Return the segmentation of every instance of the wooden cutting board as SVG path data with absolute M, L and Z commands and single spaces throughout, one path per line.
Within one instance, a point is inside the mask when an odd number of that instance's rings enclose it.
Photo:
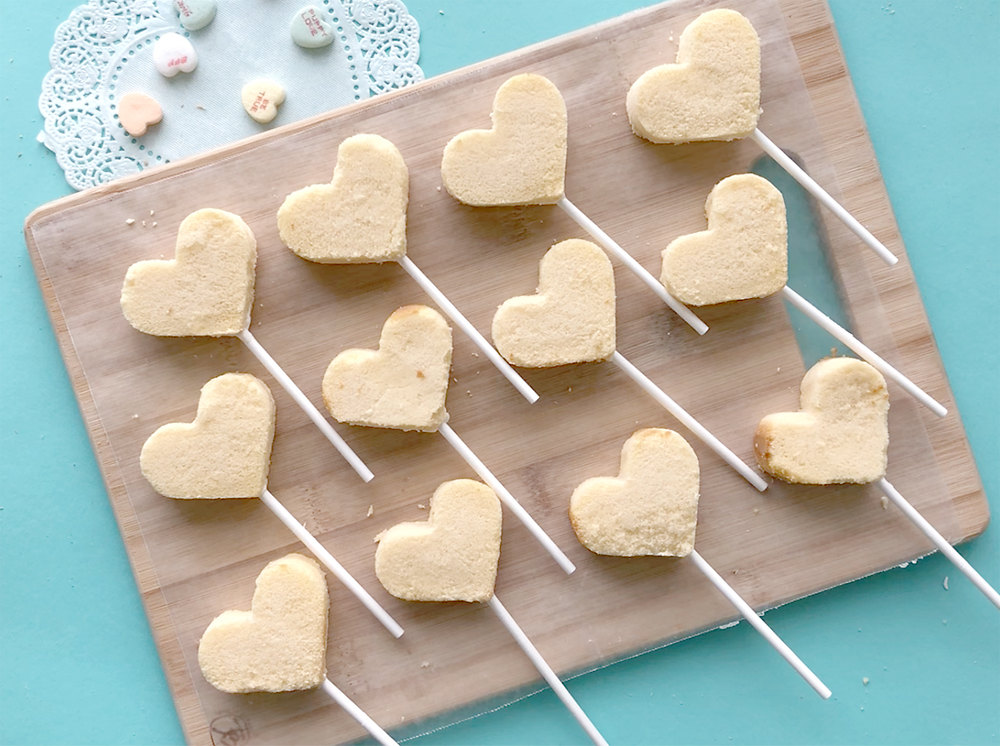
M 136 260 L 172 257 L 179 221 L 204 206 L 241 214 L 257 235 L 259 255 L 252 331 L 320 408 L 319 380 L 332 357 L 347 347 L 376 347 L 382 321 L 399 305 L 430 302 L 399 267 L 311 265 L 282 247 L 274 214 L 288 193 L 331 178 L 338 143 L 357 132 L 378 133 L 397 144 L 410 167 L 409 255 L 484 333 L 499 302 L 534 290 L 540 256 L 557 240 L 584 235 L 556 206 L 480 209 L 459 205 L 440 187 L 440 153 L 459 130 L 488 127 L 493 93 L 508 76 L 529 71 L 546 75 L 561 89 L 570 114 L 567 196 L 655 274 L 661 249 L 676 236 L 704 228 L 704 199 L 717 180 L 749 169 L 762 155 L 751 142 L 657 146 L 631 135 L 624 109 L 625 93 L 642 71 L 673 59 L 681 30 L 711 2 L 676 0 L 341 110 L 47 205 L 27 219 L 26 239 L 128 551 L 188 740 L 203 745 L 238 722 L 249 743 L 328 743 L 358 738 L 362 730 L 321 692 L 242 696 L 219 693 L 201 678 L 196 659 L 198 638 L 222 610 L 249 607 L 255 578 L 267 561 L 302 548 L 258 500 L 177 502 L 157 495 L 139 474 L 138 455 L 144 440 L 162 423 L 193 420 L 201 385 L 226 371 L 251 371 L 270 384 L 279 409 L 269 488 L 406 628 L 397 642 L 335 581 L 331 581 L 330 678 L 388 729 L 538 683 L 538 675 L 487 609 L 463 604 L 411 604 L 388 597 L 373 575 L 374 535 L 401 520 L 421 520 L 439 482 L 474 475 L 440 436 L 336 426 L 377 475 L 365 485 L 236 339 L 160 339 L 137 333 L 123 319 L 117 301 L 126 268 Z M 546 658 L 562 674 L 584 670 L 724 624 L 737 615 L 687 560 L 598 558 L 577 544 L 566 515 L 569 494 L 586 477 L 617 474 L 620 445 L 639 427 L 675 428 L 691 440 L 703 467 L 697 548 L 755 608 L 769 608 L 924 555 L 930 543 L 870 487 L 803 487 L 776 483 L 760 495 L 609 363 L 523 372 L 543 398 L 529 406 L 457 331 L 448 409 L 452 425 L 579 567 L 567 578 L 514 518 L 506 513 L 497 593 Z M 891 384 L 889 479 L 955 544 L 982 532 L 989 518 L 986 502 L 852 90 L 829 12 L 821 0 L 733 0 L 761 34 L 763 59 L 762 130 L 798 159 L 902 260 L 889 269 L 827 212 L 814 213 L 835 283 L 857 335 L 951 410 L 940 420 Z M 709 334 L 699 337 L 617 263 L 619 350 L 750 464 L 754 426 L 768 412 L 794 409 L 804 364 L 786 309 L 778 298 L 700 310 Z M 788 688 L 805 687 L 789 669 Z

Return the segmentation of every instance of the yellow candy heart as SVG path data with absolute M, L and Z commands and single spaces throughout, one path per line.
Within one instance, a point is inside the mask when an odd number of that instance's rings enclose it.
M 242 105 L 252 119 L 260 123 L 269 123 L 277 116 L 278 108 L 285 100 L 286 94 L 284 88 L 279 84 L 271 80 L 262 78 L 251 81 L 244 86 L 241 92 Z

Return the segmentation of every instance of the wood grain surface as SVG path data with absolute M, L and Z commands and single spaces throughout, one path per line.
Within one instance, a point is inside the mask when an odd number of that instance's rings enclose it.
M 221 694 L 203 680 L 197 666 L 197 640 L 212 618 L 226 609 L 249 608 L 254 580 L 267 561 L 303 547 L 258 500 L 174 501 L 157 495 L 139 473 L 138 456 L 144 440 L 163 423 L 193 420 L 201 385 L 225 371 L 254 372 L 271 386 L 279 409 L 269 488 L 407 629 L 397 642 L 332 578 L 329 677 L 377 721 L 389 729 L 537 683 L 539 676 L 487 608 L 464 604 L 411 604 L 391 598 L 373 576 L 374 535 L 399 521 L 425 518 L 428 499 L 440 481 L 475 476 L 439 435 L 334 426 L 377 474 L 366 486 L 237 339 L 151 338 L 130 328 L 117 303 L 126 268 L 140 259 L 173 257 L 177 226 L 187 214 L 207 206 L 240 214 L 257 235 L 259 252 L 252 332 L 319 407 L 322 372 L 339 350 L 376 346 L 382 321 L 399 305 L 430 302 L 398 265 L 329 266 L 304 262 L 281 245 L 274 216 L 287 193 L 331 178 L 338 144 L 353 133 L 377 133 L 396 143 L 410 167 L 409 254 L 484 334 L 503 299 L 535 290 L 538 260 L 551 244 L 583 233 L 555 206 L 484 209 L 461 206 L 441 188 L 440 157 L 445 143 L 460 130 L 488 127 L 493 93 L 508 76 L 529 71 L 546 75 L 560 88 L 569 110 L 567 196 L 656 275 L 661 251 L 674 237 L 704 228 L 704 198 L 720 178 L 747 170 L 762 155 L 752 142 L 656 146 L 632 136 L 623 105 L 628 87 L 645 69 L 673 60 L 682 28 L 716 3 L 680 0 L 619 19 L 45 206 L 28 218 L 26 238 L 135 573 L 187 737 L 202 745 L 240 718 L 252 743 L 328 743 L 356 739 L 363 731 L 321 692 L 244 696 Z M 686 559 L 595 557 L 576 542 L 566 514 L 570 492 L 586 477 L 617 474 L 620 445 L 639 427 L 675 428 L 692 441 L 703 470 L 697 549 L 755 608 L 766 609 L 881 570 L 930 552 L 929 542 L 869 486 L 805 487 L 776 483 L 760 495 L 609 363 L 523 372 L 543 398 L 530 406 L 457 330 L 448 406 L 452 426 L 578 565 L 567 577 L 508 512 L 496 592 L 557 672 L 581 671 L 724 624 L 736 613 Z M 889 269 L 828 213 L 819 212 L 836 282 L 858 336 L 951 410 L 940 420 L 891 383 L 889 479 L 955 544 L 984 530 L 988 509 L 826 9 L 821 0 L 733 0 L 761 34 L 763 64 L 761 130 L 791 152 L 902 260 Z M 700 338 L 616 261 L 619 350 L 751 465 L 754 425 L 768 412 L 795 409 L 804 365 L 786 309 L 778 297 L 699 310 L 711 330 Z M 808 691 L 789 668 L 788 691 Z

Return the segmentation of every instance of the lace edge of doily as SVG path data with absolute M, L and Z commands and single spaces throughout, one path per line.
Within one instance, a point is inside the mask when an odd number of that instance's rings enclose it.
M 128 154 L 111 136 L 95 137 L 94 128 L 83 127 L 77 132 L 62 137 L 55 120 L 78 113 L 97 121 L 102 131 L 109 125 L 98 117 L 102 106 L 98 100 L 101 86 L 100 72 L 90 83 L 90 89 L 75 100 L 63 100 L 48 93 L 58 75 L 71 74 L 72 64 L 64 67 L 58 61 L 61 53 L 72 47 L 65 39 L 80 40 L 72 32 L 83 25 L 81 19 L 88 14 L 103 20 L 106 29 L 111 29 L 112 20 L 125 11 L 132 14 L 132 23 L 125 22 L 127 27 L 112 47 L 104 44 L 103 49 L 111 49 L 158 20 L 169 26 L 169 22 L 160 16 L 152 0 L 141 0 L 124 9 L 120 0 L 90 0 L 87 4 L 77 6 L 57 28 L 49 55 L 51 68 L 44 78 L 38 106 L 45 123 L 35 139 L 54 153 L 70 187 L 79 191 L 144 170 L 145 166 L 136 158 Z M 386 41 L 378 30 L 380 21 L 395 14 L 399 21 L 400 32 L 388 38 L 387 43 L 372 45 L 364 54 L 369 97 L 417 83 L 425 78 L 419 63 L 419 22 L 411 16 L 402 0 L 340 0 L 351 21 L 359 43 L 376 39 Z M 81 149 L 90 158 L 87 169 L 81 169 L 77 163 L 67 163 L 71 151 Z M 77 45 L 81 50 L 93 47 L 100 49 L 102 45 L 91 42 Z M 86 81 L 88 71 L 84 69 L 82 78 Z M 53 99 L 63 104 L 53 106 Z

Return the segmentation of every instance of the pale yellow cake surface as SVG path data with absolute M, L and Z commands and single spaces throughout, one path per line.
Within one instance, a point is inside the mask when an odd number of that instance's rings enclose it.
M 400 152 L 391 142 L 377 135 L 361 134 L 348 138 L 340 144 L 332 183 L 309 186 L 290 194 L 279 209 L 277 218 L 281 240 L 301 258 L 320 263 L 378 263 L 397 260 L 406 254 L 406 218 L 409 189 L 408 169 Z
M 662 253 L 661 281 L 669 293 L 686 305 L 701 306 L 768 296 L 780 291 L 787 282 L 787 261 L 788 249 L 786 208 L 780 191 L 764 178 L 753 174 L 739 174 L 724 179 L 714 187 L 706 202 L 707 230 L 677 238 Z
M 500 502 L 495 493 L 486 485 L 472 480 L 460 479 L 442 483 L 433 494 L 428 521 L 399 523 L 379 535 L 374 567 L 378 579 L 390 594 L 404 600 L 434 602 L 456 601 L 487 602 L 492 597 L 500 552 L 502 516 Z
M 586 480 L 572 494 L 569 511 L 570 520 L 580 542 L 594 553 L 615 556 L 688 556 L 694 547 L 700 486 L 699 460 L 690 445 L 677 433 L 669 430 L 651 428 L 637 431 L 627 440 L 622 449 L 620 473 L 617 477 L 599 477 Z
M 498 309 L 491 324 L 493 341 L 501 355 L 513 365 L 536 368 L 606 360 L 614 353 L 616 341 L 616 303 L 613 267 L 603 250 L 588 240 L 571 239 L 555 244 L 540 261 L 537 294 L 508 299 Z
M 681 35 L 675 64 L 662 65 L 646 72 L 632 84 L 626 99 L 626 109 L 634 134 L 656 143 L 679 143 L 710 140 L 731 140 L 746 137 L 755 130 L 760 113 L 760 42 L 754 27 L 744 16 L 733 10 L 719 9 L 705 12 L 683 30 Z
M 280 692 L 310 689 L 320 686 L 326 677 L 326 659 L 329 600 L 325 575 L 315 560 L 293 553 L 268 564 L 257 578 L 250 611 L 228 610 L 214 619 L 203 634 L 198 646 L 198 661 L 205 679 L 216 688 L 229 693 Z
M 258 498 L 266 487 L 275 422 L 275 405 L 269 389 L 262 381 L 249 374 L 227 373 L 211 380 L 202 388 L 194 423 L 172 423 L 162 426 L 147 439 L 140 454 L 140 467 L 143 474 L 157 492 L 168 497 L 185 499 L 206 498 Z
M 445 147 L 441 167 L 443 183 L 448 192 L 459 201 L 474 206 L 496 206 L 530 204 L 553 204 L 563 197 L 567 146 L 567 111 L 562 96 L 553 83 L 546 78 L 535 74 L 521 74 L 508 79 L 496 92 L 492 113 L 493 128 L 489 130 L 469 130 L 456 135 Z
M 145 260 L 132 265 L 127 271 L 120 300 L 122 310 L 129 323 L 139 331 L 156 336 L 234 336 L 248 326 L 253 299 L 256 257 L 256 240 L 251 230 L 239 216 L 209 207 L 192 213 L 181 223 L 177 236 L 175 258 L 170 260 Z
M 406 430 L 435 431 L 447 420 L 446 401 L 452 353 L 452 332 L 445 319 L 435 310 L 423 305 L 410 305 L 396 310 L 383 325 L 378 350 L 350 349 L 338 354 L 327 368 L 322 384 L 324 402 L 333 417 L 340 422 L 355 425 Z
M 824 359 L 812 367 L 802 379 L 800 394 L 800 411 L 771 414 L 761 420 L 754 435 L 754 450 L 758 463 L 764 471 L 784 481 L 807 484 L 869 483 L 883 478 L 887 465 L 889 399 L 883 375 L 866 362 L 847 357 Z

